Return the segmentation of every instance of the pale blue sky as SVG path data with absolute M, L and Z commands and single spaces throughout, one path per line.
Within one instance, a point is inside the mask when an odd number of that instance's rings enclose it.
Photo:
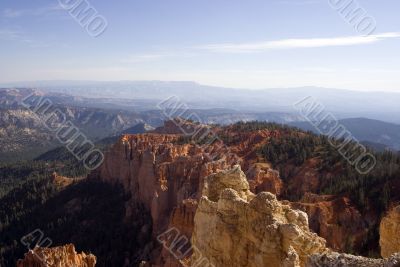
M 58 0 L 1 0 L 0 5 L 0 82 L 35 80 L 73 79 L 84 80 L 191 80 L 205 84 L 245 88 L 293 87 L 309 85 L 364 90 L 400 91 L 400 20 L 399 16 L 400 4 L 399 0 L 358 0 L 358 5 L 364 9 L 367 15 L 376 20 L 376 30 L 368 37 L 363 36 L 330 5 L 330 1 L 354 1 L 350 0 L 130 0 L 123 1 L 91 0 L 91 4 L 109 22 L 106 31 L 97 38 L 91 37 L 67 11 L 60 7 Z

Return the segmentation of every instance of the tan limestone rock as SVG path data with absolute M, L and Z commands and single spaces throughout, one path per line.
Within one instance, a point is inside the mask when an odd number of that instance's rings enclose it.
M 381 253 L 382 257 L 388 257 L 393 254 L 400 252 L 400 206 L 396 206 L 398 207 L 391 209 L 388 213 L 382 220 L 380 226 L 380 239 Z
M 233 169 L 212 175 L 206 179 L 206 185 L 203 191 L 203 196 L 200 201 L 195 217 L 195 222 L 192 240 L 194 251 L 192 263 L 206 258 L 212 265 L 220 267 L 229 266 L 257 267 L 274 266 L 290 267 L 304 266 L 310 254 L 326 252 L 325 241 L 309 230 L 307 216 L 304 212 L 291 209 L 288 205 L 281 204 L 273 194 L 264 192 L 255 196 L 248 191 L 249 185 L 239 166 L 235 166 Z M 211 189 L 212 185 L 216 185 L 215 189 Z

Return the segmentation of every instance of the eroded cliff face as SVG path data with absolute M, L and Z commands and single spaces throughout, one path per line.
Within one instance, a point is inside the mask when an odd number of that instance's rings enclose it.
M 287 186 L 300 189 L 299 194 L 303 194 L 308 190 L 314 191 L 317 184 L 316 161 L 306 162 L 305 166 L 292 181 L 282 181 L 278 171 L 274 170 L 271 165 L 259 156 L 259 149 L 272 139 L 277 138 L 283 133 L 273 130 L 237 131 L 231 127 L 213 128 L 220 139 L 211 144 L 203 145 L 185 139 L 182 131 L 193 133 L 199 125 L 190 122 L 186 124 L 182 120 L 166 122 L 164 126 L 157 129 L 151 133 L 134 135 L 124 135 L 106 155 L 105 160 L 101 167 L 90 175 L 107 182 L 123 184 L 126 192 L 133 196 L 126 203 L 126 215 L 127 221 L 135 221 L 135 216 L 139 216 L 144 211 L 151 213 L 152 221 L 144 228 L 151 229 L 154 240 L 161 233 L 172 227 L 176 228 L 190 240 L 194 225 L 194 216 L 200 199 L 205 177 L 214 173 L 231 168 L 234 164 L 240 164 L 241 168 L 246 174 L 250 192 L 257 193 L 267 191 L 279 196 L 287 193 Z M 357 236 L 364 234 L 363 220 L 356 209 L 346 199 L 324 200 L 319 199 L 311 201 L 302 201 L 292 204 L 294 208 L 303 210 L 309 215 L 311 228 L 318 234 L 328 240 L 328 246 L 341 251 L 345 249 L 349 232 L 356 236 L 356 240 L 363 240 Z M 165 263 L 169 266 L 177 266 L 174 258 L 163 248 L 156 248 L 151 254 L 152 261 L 157 257 L 155 266 L 161 266 Z M 305 181 L 310 182 L 305 186 L 300 186 Z M 206 127 L 203 131 L 210 129 Z M 348 225 L 352 226 L 349 230 Z
M 364 230 L 366 226 L 363 218 L 359 211 L 354 207 L 348 198 L 325 195 L 318 195 L 307 192 L 299 202 L 288 203 L 293 208 L 301 210 L 307 213 L 309 218 L 310 228 L 320 236 L 325 238 L 329 247 L 337 251 L 346 251 L 347 248 L 360 246 L 366 233 Z
M 226 158 L 216 161 L 210 161 L 207 156 L 207 151 L 197 146 L 190 144 L 177 144 L 179 135 L 147 134 L 143 135 L 126 135 L 107 153 L 106 158 L 97 175 L 102 179 L 108 182 L 117 182 L 123 184 L 126 191 L 131 193 L 132 198 L 127 207 L 127 217 L 135 213 L 136 204 L 141 203 L 151 213 L 154 236 L 166 229 L 169 222 L 171 213 L 175 208 L 184 203 L 184 200 L 198 198 L 199 189 L 202 184 L 204 177 L 219 170 L 225 169 L 230 165 Z
M 94 267 L 96 264 L 96 258 L 94 255 L 90 254 L 87 255 L 83 252 L 79 254 L 76 251 L 74 245 L 70 244 L 65 246 L 50 248 L 42 248 L 38 247 L 26 253 L 24 259 L 18 260 L 17 267 L 82 267 Z
M 196 248 L 192 260 L 192 264 L 198 262 L 202 259 L 206 259 L 212 264 L 219 267 L 238 266 L 256 266 L 263 267 L 267 266 L 286 267 L 304 266 L 309 256 L 315 253 L 321 253 L 326 251 L 325 240 L 310 231 L 308 224 L 308 217 L 304 212 L 291 209 L 288 205 L 284 205 L 278 201 L 275 195 L 265 192 L 255 195 L 250 192 L 246 176 L 238 165 L 232 169 L 209 176 L 206 180 L 203 192 L 195 217 L 192 244 Z
M 189 266 L 188 262 L 190 259 L 191 254 L 190 245 L 190 239 L 192 235 L 194 226 L 194 218 L 198 204 L 197 200 L 189 199 L 182 202 L 178 207 L 174 208 L 170 217 L 170 221 L 167 229 L 176 231 L 177 235 L 168 240 L 163 240 L 164 234 L 162 234 L 157 238 L 165 242 L 162 248 L 160 257 L 156 259 L 156 261 L 153 260 L 151 265 L 147 265 L 154 267 L 163 266 L 174 267 Z M 177 252 L 183 250 L 183 253 Z
M 252 192 L 257 193 L 267 191 L 265 192 L 270 192 L 278 196 L 282 193 L 284 185 L 280 177 L 279 171 L 275 170 L 267 163 L 254 163 L 246 172 L 249 178 L 249 182 L 250 186 Z
M 236 162 L 233 158 L 223 156 L 217 159 L 210 156 L 219 144 L 202 147 L 191 143 L 181 143 L 181 134 L 172 134 L 180 129 L 172 123 L 168 121 L 164 130 L 158 129 L 153 133 L 134 135 L 126 135 L 121 138 L 106 155 L 105 160 L 100 168 L 90 175 L 110 183 L 118 183 L 123 184 L 125 191 L 132 196 L 126 203 L 126 219 L 128 223 L 133 221 L 144 212 L 148 212 L 152 219 L 145 228 L 152 229 L 151 234 L 154 240 L 162 233 L 173 226 L 190 240 L 192 232 L 194 218 L 200 193 L 205 177 L 211 174 L 230 167 Z M 155 240 L 148 253 L 151 266 L 181 266 L 178 261 Z M 222 147 L 221 153 L 225 154 Z M 156 133 L 165 131 L 167 133 Z
M 269 202 L 276 203 L 285 212 L 288 207 L 304 211 L 292 216 L 306 220 L 308 214 L 311 230 L 327 240 L 327 246 L 337 251 L 344 251 L 349 247 L 353 248 L 362 243 L 367 234 L 365 220 L 347 197 L 323 196 L 313 194 L 321 183 L 318 172 L 318 159 L 312 159 L 305 162 L 301 167 L 282 171 L 291 171 L 296 174 L 289 180 L 282 180 L 279 173 L 259 155 L 259 148 L 274 139 L 285 133 L 273 130 L 236 131 L 230 126 L 222 128 L 213 128 L 221 139 L 209 145 L 200 145 L 182 134 L 182 130 L 193 132 L 198 125 L 192 123 L 180 128 L 176 122 L 170 121 L 150 134 L 124 135 L 107 153 L 103 165 L 90 175 L 111 183 L 120 183 L 132 197 L 126 202 L 126 219 L 128 223 L 135 222 L 137 217 L 148 211 L 152 219 L 143 229 L 152 229 L 151 234 L 154 240 L 162 233 L 173 227 L 189 240 L 194 232 L 195 213 L 205 214 L 209 211 L 217 214 L 232 213 L 225 210 L 218 210 L 218 203 L 231 203 L 237 218 L 242 211 L 251 214 L 253 220 L 260 220 L 260 214 L 254 209 L 254 205 L 265 200 L 260 200 L 253 203 L 254 193 L 267 191 L 283 199 L 292 193 L 302 197 L 299 201 L 279 203 L 273 196 L 262 193 L 259 198 L 270 198 Z M 151 249 L 145 245 L 149 261 L 143 266 L 182 266 L 182 259 L 178 259 L 156 241 Z M 225 180 L 221 184 L 209 182 L 214 178 L 208 178 L 205 185 L 205 177 L 218 177 L 223 170 L 230 170 L 238 163 L 245 174 L 244 178 L 230 175 L 228 181 L 220 177 L 215 181 Z M 277 255 L 284 260 L 291 255 L 298 254 L 300 265 L 305 262 L 302 252 L 293 253 L 289 247 L 281 247 Z M 274 213 L 270 216 L 278 216 L 280 225 L 290 224 L 290 218 Z M 220 201 L 220 194 L 229 187 L 236 192 L 224 192 L 233 199 Z M 248 248 L 241 247 L 233 254 L 239 253 L 250 253 Z M 248 203 L 243 210 L 237 210 L 237 206 L 244 201 Z M 241 229 L 251 236 L 256 234 L 245 228 Z M 299 224 L 300 229 L 303 225 L 309 234 L 308 224 Z M 200 199 L 203 193 L 209 200 Z M 238 181 L 246 180 L 246 175 L 248 183 L 244 184 Z M 250 218 L 242 224 L 251 223 Z M 210 221 L 217 220 L 215 215 Z M 253 244 L 262 245 L 253 240 Z M 198 210 L 199 203 L 203 209 Z M 232 218 L 224 215 L 226 220 Z M 217 150 L 218 156 L 213 156 Z M 221 177 L 227 177 L 224 173 Z
M 387 215 L 382 219 L 380 226 L 380 239 L 381 253 L 382 257 L 388 257 L 394 253 L 400 253 L 400 206 L 397 206 L 389 211 Z

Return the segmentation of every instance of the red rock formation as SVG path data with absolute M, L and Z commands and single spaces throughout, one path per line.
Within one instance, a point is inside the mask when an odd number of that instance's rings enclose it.
M 320 236 L 325 238 L 329 247 L 335 250 L 343 252 L 350 247 L 354 248 L 360 246 L 363 240 L 366 236 L 364 221 L 359 211 L 353 206 L 348 198 L 331 196 L 324 196 L 306 193 L 300 202 L 290 203 L 293 208 L 301 210 L 307 213 L 309 217 L 310 228 Z
M 213 128 L 215 136 L 220 137 L 210 145 L 196 145 L 200 140 L 182 139 L 182 128 L 190 130 L 197 129 L 198 125 L 190 122 L 185 126 L 183 120 L 166 122 L 164 127 L 156 129 L 153 133 L 123 136 L 106 155 L 105 160 L 100 168 L 90 175 L 108 182 L 122 184 L 132 197 L 126 204 L 126 220 L 135 220 L 134 215 L 140 216 L 140 207 L 144 207 L 152 216 L 152 234 L 154 239 L 169 228 L 174 227 L 190 239 L 193 226 L 193 219 L 205 177 L 218 171 L 227 169 L 238 163 L 248 178 L 251 190 L 255 193 L 266 191 L 279 195 L 283 194 L 284 189 L 302 196 L 306 194 L 302 201 L 291 204 L 294 208 L 304 210 L 310 216 L 310 227 L 328 241 L 327 245 L 341 251 L 348 245 L 356 244 L 363 238 L 364 232 L 361 215 L 353 206 L 347 198 L 318 197 L 305 193 L 317 191 L 320 184 L 318 170 L 318 159 L 313 159 L 308 161 L 300 167 L 293 178 L 285 184 L 280 178 L 279 173 L 271 168 L 270 164 L 258 155 L 259 149 L 272 138 L 277 138 L 284 133 L 277 131 L 264 130 L 248 131 L 235 131 L 232 127 L 220 128 Z M 179 266 L 179 262 L 174 261 L 173 257 L 159 247 L 152 252 L 152 266 Z M 350 233 L 353 239 L 349 239 Z
M 70 266 L 79 267 L 94 267 L 96 264 L 96 258 L 94 255 L 90 254 L 87 255 L 83 252 L 79 254 L 75 251 L 74 245 L 70 244 L 65 246 L 50 248 L 44 248 L 38 247 L 26 253 L 24 259 L 17 261 L 17 267 L 72 267 Z
M 179 206 L 174 208 L 171 215 L 169 224 L 167 229 L 177 229 L 179 232 L 178 240 L 180 239 L 182 243 L 186 242 L 186 247 L 190 246 L 190 241 L 192 236 L 194 225 L 194 218 L 198 204 L 197 200 L 192 199 L 188 199 L 183 201 Z M 170 240 L 169 244 L 164 245 L 161 252 L 161 256 L 157 261 L 163 266 L 174 267 L 178 267 L 182 266 L 185 261 L 189 260 L 190 253 L 185 257 L 181 257 L 179 262 L 175 255 L 170 250 L 172 244 L 171 243 L 175 240 Z
M 176 228 L 180 229 L 181 233 L 190 239 L 193 231 L 194 221 L 193 222 L 194 217 L 197 207 L 198 203 L 197 200 L 192 199 L 188 199 L 181 202 L 183 203 L 179 205 L 173 209 L 170 220 L 169 226 L 168 228 L 176 227 Z
M 250 186 L 252 192 L 257 193 L 263 192 L 263 191 L 272 193 L 278 196 L 282 194 L 283 188 L 283 183 L 279 176 L 279 172 L 271 168 L 269 164 L 263 163 L 255 163 L 246 173 L 248 177 Z
M 199 190 L 202 186 L 204 177 L 219 170 L 225 169 L 233 164 L 225 157 L 213 161 L 210 154 L 217 145 L 203 147 L 193 144 L 178 144 L 180 136 L 175 134 L 166 134 L 150 133 L 137 135 L 126 135 L 121 138 L 106 155 L 105 160 L 100 168 L 90 175 L 108 182 L 122 184 L 127 192 L 131 193 L 132 198 L 128 202 L 126 206 L 126 217 L 134 221 L 134 215 L 139 213 L 138 205 L 143 206 L 152 216 L 152 233 L 154 239 L 167 229 L 169 225 L 176 227 L 190 238 L 194 214 L 196 208 L 195 201 L 189 201 L 199 198 Z M 156 259 L 152 258 L 162 266 L 167 259 Z

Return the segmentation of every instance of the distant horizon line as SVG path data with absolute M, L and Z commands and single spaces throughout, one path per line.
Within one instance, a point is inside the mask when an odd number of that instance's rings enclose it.
M 397 90 L 385 90 L 381 91 L 376 89 L 372 90 L 353 89 L 345 88 L 337 88 L 329 87 L 314 85 L 304 85 L 289 87 L 271 87 L 253 88 L 233 87 L 204 83 L 192 80 L 156 80 L 158 79 L 150 80 L 90 80 L 70 79 L 72 80 L 64 79 L 58 79 L 54 80 L 44 80 L 22 81 L 0 82 L 0 87 L 6 88 L 10 86 L 17 87 L 23 87 L 35 89 L 31 87 L 39 86 L 33 83 L 60 83 L 65 82 L 72 83 L 76 82 L 87 83 L 107 83 L 130 82 L 149 82 L 172 83 L 191 83 L 202 86 L 215 87 L 222 89 L 240 90 L 259 91 L 265 90 L 286 89 L 297 89 L 308 88 L 333 90 L 348 91 L 370 93 L 400 93 L 400 88 Z M 32 86 L 27 84 L 32 83 Z M 59 86 L 65 86 L 60 84 Z

